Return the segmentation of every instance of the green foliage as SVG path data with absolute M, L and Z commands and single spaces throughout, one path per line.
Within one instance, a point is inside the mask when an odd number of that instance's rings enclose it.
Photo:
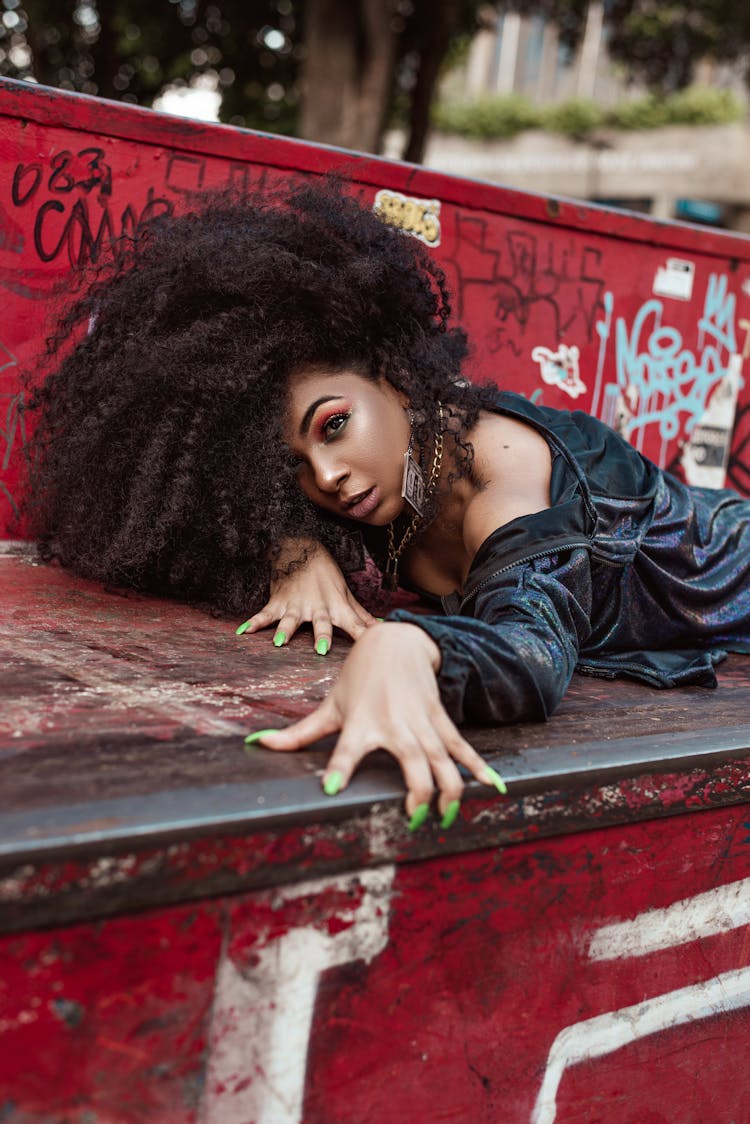
M 166 83 L 188 84 L 204 79 L 222 93 L 221 120 L 275 132 L 295 132 L 302 93 L 301 72 L 311 23 L 324 8 L 329 26 L 332 11 L 359 13 L 358 50 L 367 50 L 365 0 L 330 0 L 324 5 L 306 0 L 0 0 L 0 74 L 149 106 Z M 679 90 L 690 81 L 695 63 L 703 57 L 747 67 L 750 59 L 750 1 L 738 0 L 606 0 L 605 9 L 609 51 L 631 75 L 659 92 Z M 378 114 L 385 120 L 389 111 L 424 139 L 428 106 L 439 73 L 465 59 L 473 35 L 494 5 L 488 0 L 394 0 L 393 32 L 396 37 L 394 81 Z M 540 127 L 581 136 L 603 124 L 597 106 L 580 100 L 540 111 L 522 97 L 499 100 L 486 98 L 470 107 L 444 103 L 433 108 L 433 121 L 439 128 L 480 139 L 511 136 L 526 128 Z M 624 102 L 605 123 L 619 127 L 648 127 L 675 122 L 697 124 L 738 119 L 740 111 L 727 93 L 685 90 L 672 105 L 668 119 L 663 97 Z M 584 29 L 589 0 L 499 0 L 500 9 L 545 17 L 557 25 L 561 44 L 573 51 Z M 407 158 L 420 160 L 418 144 Z
M 669 124 L 721 124 L 741 120 L 744 115 L 743 107 L 730 90 L 695 86 L 678 91 L 663 101 L 669 112 Z
M 608 126 L 623 129 L 646 129 L 675 124 L 696 125 L 725 124 L 742 119 L 744 112 L 739 100 L 729 91 L 706 87 L 691 87 L 666 97 L 651 95 L 627 100 L 607 111 L 593 101 L 578 98 L 545 107 L 535 107 L 526 99 L 517 95 L 507 97 L 485 98 L 463 103 L 438 103 L 433 110 L 433 126 L 444 132 L 457 134 L 476 139 L 507 139 L 527 129 L 536 128 L 571 136 L 584 136 L 598 128 Z
M 505 138 L 512 137 L 522 130 L 541 126 L 541 118 L 538 110 L 524 97 L 519 94 L 500 98 L 484 97 L 471 102 L 438 103 L 433 107 L 432 122 L 435 127 L 445 132 L 456 133 L 476 139 Z
M 661 127 L 668 123 L 667 99 L 650 94 L 640 97 L 626 99 L 609 110 L 608 121 L 614 127 L 627 130 L 647 129 Z M 692 122 L 682 121 L 687 124 Z
M 298 81 L 302 0 L 127 0 L 0 0 L 0 74 L 23 79 L 33 78 L 43 84 L 149 106 L 167 83 L 186 86 L 201 76 L 222 93 L 221 119 L 265 130 L 293 132 L 299 98 Z
M 608 113 L 609 124 L 624 129 L 638 129 L 672 125 L 710 125 L 731 123 L 742 119 L 744 115 L 743 107 L 731 91 L 708 87 L 695 87 L 682 90 L 666 97 L 651 95 L 622 102 Z
M 539 111 L 542 127 L 549 131 L 569 135 L 584 135 L 605 124 L 606 120 L 605 112 L 596 102 L 581 98 L 575 98 L 545 107 Z
M 720 62 L 740 63 L 748 78 L 748 44 L 750 40 L 750 5 L 744 0 L 690 0 L 609 0 L 606 17 L 609 30 L 608 49 L 612 57 L 623 64 L 630 75 L 655 90 L 667 92 L 683 88 L 691 82 L 696 61 L 707 58 Z

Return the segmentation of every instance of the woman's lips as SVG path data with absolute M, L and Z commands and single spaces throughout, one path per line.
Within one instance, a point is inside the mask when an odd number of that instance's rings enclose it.
M 363 496 L 352 505 L 347 507 L 345 512 L 348 517 L 356 519 L 363 519 L 373 512 L 380 502 L 379 488 L 374 486 L 362 495 Z

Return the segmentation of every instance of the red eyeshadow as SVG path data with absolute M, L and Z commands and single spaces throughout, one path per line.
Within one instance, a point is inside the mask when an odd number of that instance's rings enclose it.
M 349 413 L 351 410 L 351 404 L 345 399 L 340 399 L 335 402 L 329 403 L 316 414 L 315 423 L 315 432 L 319 437 L 323 435 L 325 425 L 331 418 L 341 414 Z

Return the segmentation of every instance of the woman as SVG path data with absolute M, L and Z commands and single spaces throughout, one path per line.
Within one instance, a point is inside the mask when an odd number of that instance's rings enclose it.
M 443 275 L 418 242 L 390 228 L 334 186 L 295 185 L 270 199 L 211 199 L 200 214 L 159 221 L 108 276 L 90 285 L 62 323 L 61 341 L 83 325 L 87 332 L 48 376 L 34 403 L 41 413 L 33 497 L 42 552 L 90 577 L 197 600 L 231 613 L 259 607 L 239 632 L 276 625 L 274 644 L 287 644 L 300 624 L 310 620 L 317 652 L 327 652 L 336 625 L 356 639 L 334 689 L 316 712 L 284 731 L 259 731 L 247 740 L 277 750 L 294 750 L 329 734 L 340 734 L 322 783 L 331 796 L 344 787 L 365 753 L 382 746 L 397 758 L 405 776 L 410 827 L 424 822 L 436 787 L 443 826 L 455 820 L 463 786 L 459 765 L 488 785 L 504 786 L 457 730 L 460 723 L 543 720 L 555 709 L 576 667 L 599 675 L 629 674 L 660 686 L 712 682 L 721 646 L 750 651 L 750 504 L 729 492 L 692 491 L 664 474 L 603 425 L 585 415 L 537 409 L 518 396 L 472 386 L 461 376 L 467 349 L 463 332 L 452 326 Z M 363 541 L 391 587 L 399 580 L 439 602 L 445 615 L 397 612 L 379 624 L 355 598 L 344 577 L 363 567 Z

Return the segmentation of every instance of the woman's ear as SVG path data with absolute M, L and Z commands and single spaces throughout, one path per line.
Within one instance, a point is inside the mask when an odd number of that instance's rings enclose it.
M 394 395 L 400 406 L 405 410 L 409 410 L 410 400 L 408 394 L 403 390 L 396 386 L 381 372 L 379 376 L 379 380 L 382 388 Z

